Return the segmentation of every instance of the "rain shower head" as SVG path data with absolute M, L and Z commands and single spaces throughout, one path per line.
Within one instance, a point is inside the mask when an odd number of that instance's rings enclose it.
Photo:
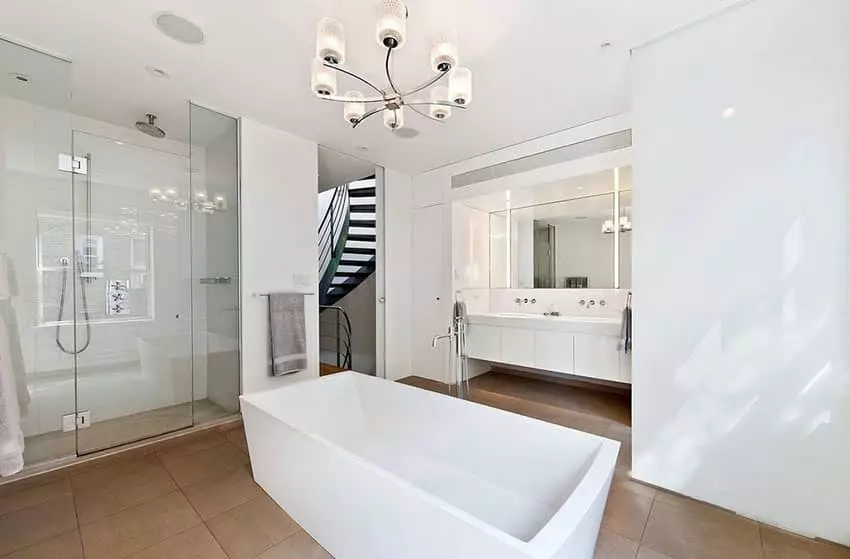
M 134 124 L 138 130 L 152 137 L 159 139 L 166 137 L 166 132 L 161 128 L 156 125 L 157 116 L 149 113 L 145 115 L 147 121 L 138 121 Z

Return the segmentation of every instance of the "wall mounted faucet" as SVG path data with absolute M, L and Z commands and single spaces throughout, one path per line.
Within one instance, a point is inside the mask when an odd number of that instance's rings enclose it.
M 513 301 L 518 305 L 527 304 L 532 303 L 530 304 L 534 304 L 537 302 L 536 298 L 517 298 Z

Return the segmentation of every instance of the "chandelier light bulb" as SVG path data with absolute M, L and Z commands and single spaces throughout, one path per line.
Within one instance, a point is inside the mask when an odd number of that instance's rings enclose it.
M 354 101 L 344 103 L 344 118 L 349 124 L 354 124 L 362 118 L 366 112 L 366 104 L 363 102 L 352 102 Z M 360 99 L 365 97 L 359 90 L 353 90 L 345 93 L 345 98 L 355 98 Z
M 431 52 L 431 66 L 434 71 L 439 72 L 446 72 L 458 65 L 458 50 L 456 46 L 450 42 L 445 40 L 440 40 L 433 45 Z
M 447 120 L 451 115 L 451 107 L 443 105 L 429 105 L 429 113 L 431 117 L 440 120 Z M 430 93 L 431 102 L 444 102 L 449 100 L 449 94 L 448 89 L 444 86 L 437 86 L 432 89 Z
M 318 22 L 317 29 L 317 35 L 316 52 L 317 58 L 331 64 L 343 64 L 345 61 L 345 34 L 343 25 L 339 22 L 331 18 L 325 17 Z
M 462 67 L 455 67 L 451 72 L 449 76 L 449 96 L 452 101 L 459 105 L 467 105 L 471 103 L 472 97 L 472 73 L 468 68 Z
M 383 112 L 383 122 L 386 127 L 391 130 L 396 130 L 402 128 L 403 126 L 404 117 L 403 108 L 395 109 L 385 109 Z
M 384 48 L 401 48 L 405 42 L 406 30 L 407 8 L 402 0 L 382 0 L 380 8 L 379 17 L 377 25 L 377 40 Z
M 321 97 L 336 95 L 337 89 L 337 79 L 335 71 L 325 66 L 323 60 L 315 57 L 312 62 L 311 83 L 312 92 Z

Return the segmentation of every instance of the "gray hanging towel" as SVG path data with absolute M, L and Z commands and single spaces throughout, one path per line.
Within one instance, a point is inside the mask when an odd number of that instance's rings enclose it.
M 270 346 L 272 362 L 271 376 L 280 376 L 301 371 L 307 369 L 304 298 L 304 294 L 278 293 L 271 293 L 269 297 Z
M 622 351 L 627 354 L 631 353 L 632 349 L 632 309 L 631 305 L 632 295 L 630 291 L 627 296 L 626 304 L 623 310 L 622 316 L 621 333 L 619 346 Z

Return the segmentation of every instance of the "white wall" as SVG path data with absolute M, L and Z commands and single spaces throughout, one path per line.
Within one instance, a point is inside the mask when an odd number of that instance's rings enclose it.
M 241 122 L 242 207 L 241 258 L 242 301 L 242 385 L 244 394 L 280 386 L 290 382 L 318 376 L 318 344 L 317 249 L 317 145 L 280 130 L 244 118 Z M 254 295 L 271 292 L 310 292 L 305 298 L 308 367 L 306 371 L 276 378 L 270 376 L 268 329 L 268 299 Z
M 384 232 L 384 255 L 383 262 L 379 259 L 376 271 L 379 277 L 383 265 L 385 282 L 383 286 L 377 285 L 377 296 L 385 298 L 384 309 L 385 324 L 384 339 L 385 356 L 384 361 L 386 378 L 392 380 L 410 376 L 413 371 L 412 344 L 414 317 L 412 303 L 413 267 L 412 238 L 413 204 L 412 177 L 393 170 L 378 168 L 378 175 L 384 177 Z
M 635 300 L 633 396 L 633 475 L 639 479 L 802 533 L 850 544 L 850 316 L 848 259 L 850 252 L 848 189 L 850 182 L 850 4 L 845 0 L 756 0 L 637 50 L 634 55 L 635 213 L 641 221 L 633 233 Z

